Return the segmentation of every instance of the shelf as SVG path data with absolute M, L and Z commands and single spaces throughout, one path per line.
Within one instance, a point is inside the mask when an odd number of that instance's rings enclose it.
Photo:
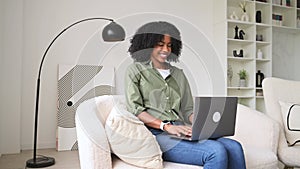
M 238 98 L 243 99 L 251 99 L 255 97 L 251 96 L 237 96 Z
M 230 60 L 239 61 L 252 61 L 255 59 L 253 58 L 239 57 L 228 56 L 227 58 Z
M 227 89 L 232 90 L 252 90 L 255 88 L 251 87 L 227 87 Z
M 272 60 L 270 59 L 256 59 L 257 62 L 270 62 Z
M 231 97 L 238 97 L 240 99 L 250 99 L 254 98 L 254 97 L 250 95 L 248 96 L 234 95 L 228 95 Z
M 257 41 L 255 42 L 259 45 L 270 45 L 271 43 L 270 42 L 262 41 Z
M 272 26 L 271 24 L 261 23 L 255 23 L 256 26 L 261 27 L 268 27 L 268 28 Z
M 276 19 L 277 20 L 272 20 L 272 25 L 275 26 L 289 27 L 293 28 L 296 27 L 296 21 L 297 11 L 295 7 L 295 3 L 292 3 L 291 6 L 289 6 L 273 4 L 272 9 L 272 18 L 274 14 Z M 278 21 L 279 18 L 282 21 Z
M 255 42 L 251 40 L 242 40 L 238 39 L 228 38 L 227 40 L 232 43 L 241 44 L 241 43 L 244 44 L 250 44 Z
M 253 26 L 251 25 L 255 22 L 249 22 L 251 21 L 245 22 L 247 21 L 235 20 L 229 19 L 226 21 L 230 24 L 237 24 L 244 25 Z
M 295 9 L 295 7 L 291 6 L 287 6 L 275 4 L 272 4 L 273 8 L 284 10 L 288 11 L 287 10 Z
M 283 26 L 273 25 L 272 28 L 273 26 L 273 30 L 278 31 L 289 33 L 291 33 L 295 34 L 300 32 L 300 28 L 293 27 Z

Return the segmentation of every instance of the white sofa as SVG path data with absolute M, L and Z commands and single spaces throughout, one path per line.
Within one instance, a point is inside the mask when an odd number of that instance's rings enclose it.
M 295 167 L 300 167 L 300 147 L 299 143 L 294 146 L 288 146 L 287 141 L 290 135 L 296 134 L 299 140 L 299 132 L 293 132 L 289 134 L 288 130 L 286 130 L 286 124 L 283 122 L 287 119 L 282 117 L 284 113 L 281 108 L 280 101 L 282 102 L 299 103 L 300 99 L 300 81 L 287 80 L 273 77 L 269 77 L 263 80 L 263 88 L 265 100 L 266 108 L 266 113 L 269 117 L 273 119 L 279 123 L 280 129 L 278 148 L 278 157 L 280 161 L 288 167 L 292 168 Z M 297 125 L 299 121 L 297 117 Z
M 128 164 L 116 157 L 111 155 L 111 151 L 104 127 L 105 122 L 114 104 L 125 104 L 125 100 L 123 96 L 111 96 L 105 95 L 90 99 L 82 103 L 78 108 L 76 114 L 76 127 L 79 151 L 80 165 L 82 169 L 108 169 L 112 168 L 116 169 L 120 169 L 139 168 Z M 251 109 L 242 105 L 238 105 L 237 119 L 236 124 L 236 130 L 235 134 L 232 138 L 239 140 L 244 149 L 247 169 L 274 169 L 278 168 L 277 150 L 279 134 L 279 125 L 262 113 Z M 199 166 L 187 165 L 169 162 L 163 162 L 164 168 L 175 169 L 199 169 L 204 167 Z

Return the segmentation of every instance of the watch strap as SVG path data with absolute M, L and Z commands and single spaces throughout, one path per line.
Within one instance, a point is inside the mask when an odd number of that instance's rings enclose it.
M 164 127 L 166 124 L 170 124 L 170 122 L 163 122 L 163 120 L 160 124 L 160 128 L 163 132 L 164 130 L 165 132 Z

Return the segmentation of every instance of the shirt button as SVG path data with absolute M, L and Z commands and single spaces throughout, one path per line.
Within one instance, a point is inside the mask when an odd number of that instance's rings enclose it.
M 166 84 L 165 82 L 165 86 L 168 86 L 167 82 Z
M 167 111 L 170 113 L 171 113 L 171 110 Z
M 166 97 L 166 100 L 170 99 L 168 98 L 170 97 Z

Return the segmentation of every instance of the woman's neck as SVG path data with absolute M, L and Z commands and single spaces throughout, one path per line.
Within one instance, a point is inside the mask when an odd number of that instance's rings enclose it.
M 170 67 L 169 63 L 163 62 L 165 63 L 159 63 L 151 62 L 153 63 L 153 67 L 157 69 L 169 69 Z

